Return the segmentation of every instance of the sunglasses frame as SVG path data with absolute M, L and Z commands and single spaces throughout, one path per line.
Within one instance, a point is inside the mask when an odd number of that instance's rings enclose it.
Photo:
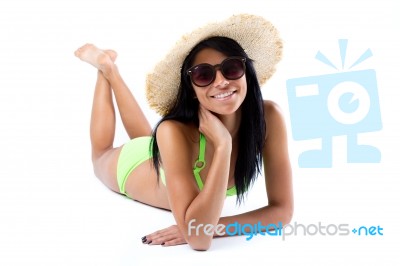
M 204 87 L 208 86 L 214 82 L 216 77 L 216 73 L 218 69 L 219 69 L 224 77 L 225 78 L 229 80 L 235 80 L 239 79 L 245 74 L 246 70 L 246 66 L 245 61 L 246 63 L 246 59 L 245 57 L 237 56 L 232 56 L 225 59 L 219 64 L 213 65 L 205 63 L 193 66 L 187 70 L 187 74 L 190 78 L 192 83 L 198 87 Z M 192 77 L 193 70 L 201 66 L 205 66 L 210 67 L 213 71 L 213 77 L 211 81 L 207 84 L 205 85 L 201 85 L 201 86 L 195 83 Z M 243 74 L 242 74 L 238 77 L 234 79 L 231 79 L 225 76 L 225 74 L 223 70 L 223 66 L 226 62 L 231 60 L 238 60 L 242 63 L 243 69 Z

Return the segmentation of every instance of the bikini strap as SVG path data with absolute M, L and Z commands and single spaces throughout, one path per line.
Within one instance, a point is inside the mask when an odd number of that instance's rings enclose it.
M 199 154 L 198 158 L 195 163 L 194 166 L 193 170 L 196 182 L 200 190 L 202 190 L 204 186 L 204 185 L 200 176 L 200 173 L 202 169 L 206 166 L 205 155 L 206 143 L 206 139 L 204 135 L 200 133 L 200 137 Z M 227 190 L 226 195 L 227 196 L 233 196 L 237 194 L 236 187 L 237 186 L 234 186 Z
M 200 174 L 201 170 L 206 166 L 205 157 L 206 139 L 204 135 L 200 133 L 200 141 L 199 152 L 199 156 L 194 165 L 194 169 L 193 170 L 196 181 L 198 186 L 200 190 L 202 190 L 204 185 L 201 179 Z

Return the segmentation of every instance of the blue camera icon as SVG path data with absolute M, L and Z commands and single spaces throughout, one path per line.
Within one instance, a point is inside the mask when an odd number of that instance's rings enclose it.
M 381 159 L 380 151 L 375 147 L 367 145 L 358 145 L 357 140 L 357 133 L 372 132 L 382 129 L 380 108 L 375 69 L 364 70 L 297 78 L 287 80 L 287 89 L 292 133 L 294 140 L 322 139 L 322 146 L 320 150 L 311 150 L 303 152 L 299 157 L 299 167 L 319 168 L 332 167 L 332 136 L 347 135 L 347 163 L 378 163 Z

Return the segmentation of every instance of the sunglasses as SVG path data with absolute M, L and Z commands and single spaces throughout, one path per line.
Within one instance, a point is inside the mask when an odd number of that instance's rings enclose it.
M 216 77 L 216 70 L 219 69 L 224 77 L 229 80 L 236 80 L 242 77 L 245 73 L 245 66 L 246 58 L 242 57 L 228 57 L 219 64 L 214 65 L 206 64 L 207 63 L 197 65 L 192 67 L 187 71 L 187 75 L 189 75 L 192 83 L 199 87 L 205 87 L 213 83 Z

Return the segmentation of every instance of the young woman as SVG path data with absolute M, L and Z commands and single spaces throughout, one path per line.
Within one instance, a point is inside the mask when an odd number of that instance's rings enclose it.
M 276 63 L 280 60 L 281 42 L 274 27 L 262 17 L 247 15 L 238 15 L 219 23 L 210 24 L 185 36 L 147 78 L 147 95 L 151 106 L 164 116 L 153 131 L 135 99 L 121 77 L 114 62 L 117 55 L 113 50 L 102 50 L 91 44 L 84 45 L 75 52 L 76 56 L 99 69 L 93 103 L 91 125 L 92 159 L 96 176 L 112 190 L 149 205 L 171 210 L 177 224 L 145 236 L 141 241 L 146 244 L 169 246 L 186 243 L 196 250 L 208 250 L 214 236 L 205 230 L 190 231 L 200 223 L 214 229 L 218 225 L 227 225 L 232 223 L 267 224 L 289 223 L 293 212 L 293 202 L 291 172 L 284 119 L 276 104 L 262 99 L 260 87 L 273 73 Z M 229 217 L 220 217 L 225 197 L 237 194 L 238 204 L 242 201 L 247 190 L 261 171 L 263 165 L 268 200 L 263 208 Z M 115 112 L 112 99 L 113 92 L 123 123 L 131 141 L 120 147 L 113 147 L 115 128 Z

